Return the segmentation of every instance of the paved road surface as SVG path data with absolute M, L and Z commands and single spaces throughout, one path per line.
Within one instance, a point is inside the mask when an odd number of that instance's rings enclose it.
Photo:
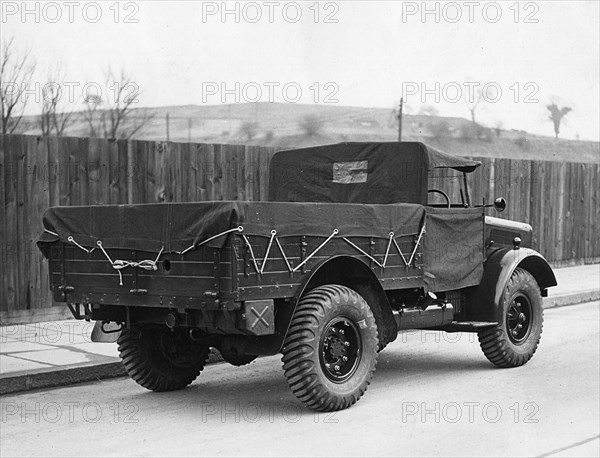
M 203 455 L 322 456 L 434 456 L 492 455 L 497 456 L 594 456 L 600 455 L 599 424 L 599 302 L 547 310 L 542 343 L 533 359 L 522 368 L 497 370 L 486 361 L 473 335 L 417 332 L 403 334 L 381 354 L 374 382 L 360 402 L 351 409 L 331 414 L 317 414 L 300 406 L 287 387 L 278 357 L 263 358 L 241 369 L 222 364 L 210 366 L 188 389 L 173 393 L 149 393 L 126 378 L 4 397 L 1 401 L 1 456 Z

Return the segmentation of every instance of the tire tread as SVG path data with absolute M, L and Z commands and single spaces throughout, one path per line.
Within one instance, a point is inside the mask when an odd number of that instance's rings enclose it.
M 532 349 L 526 354 L 517 354 L 511 347 L 511 343 L 503 328 L 504 324 L 500 323 L 495 327 L 481 331 L 478 334 L 480 345 L 483 352 L 489 361 L 498 367 L 503 368 L 508 368 L 521 366 L 525 364 L 532 358 L 538 347 L 542 333 L 543 317 L 541 317 L 539 329 L 532 341 Z M 512 289 L 521 284 L 533 283 L 537 289 L 537 283 L 532 275 L 522 268 L 517 268 L 508 282 L 504 293 L 506 297 Z M 539 307 L 539 312 L 542 313 L 541 303 L 542 299 L 538 288 L 537 293 L 531 302 L 537 301 Z M 533 313 L 537 313 L 536 305 L 532 303 Z
M 364 316 L 371 321 L 371 328 L 374 332 L 370 336 L 376 348 L 378 342 L 375 321 L 368 305 L 356 292 L 347 287 L 336 285 L 325 285 L 308 292 L 299 302 L 291 323 L 284 343 L 282 360 L 284 372 L 291 390 L 296 397 L 308 407 L 320 411 L 335 411 L 345 409 L 356 403 L 361 396 L 365 393 L 374 373 L 377 360 L 376 356 L 371 360 L 368 375 L 359 388 L 358 392 L 343 396 L 335 396 L 330 393 L 320 380 L 320 373 L 321 369 L 313 360 L 314 354 L 319 352 L 318 346 L 319 326 L 324 324 L 318 319 L 325 317 L 328 304 L 334 299 L 358 306 Z
M 119 354 L 128 374 L 136 383 L 149 390 L 157 392 L 172 391 L 182 389 L 194 381 L 203 369 L 208 357 L 208 347 L 203 351 L 198 361 L 193 367 L 189 367 L 184 369 L 180 368 L 176 370 L 165 370 L 157 366 L 147 355 L 147 349 L 141 336 L 141 332 L 128 330 L 124 330 L 117 341 Z

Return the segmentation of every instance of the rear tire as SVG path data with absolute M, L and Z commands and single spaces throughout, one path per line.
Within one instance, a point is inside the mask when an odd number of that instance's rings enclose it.
M 307 406 L 318 411 L 337 411 L 351 406 L 364 394 L 373 376 L 377 360 L 378 341 L 377 326 L 372 311 L 364 299 L 352 289 L 337 285 L 328 285 L 314 288 L 300 300 L 294 313 L 282 351 L 283 366 L 288 383 L 295 396 Z
M 149 390 L 160 392 L 178 390 L 184 388 L 195 380 L 203 368 L 208 357 L 209 348 L 190 339 L 186 329 L 178 329 L 172 330 L 165 328 L 138 327 L 131 329 L 124 329 L 117 342 L 120 356 L 130 377 L 140 385 Z
M 522 366 L 529 361 L 536 351 L 541 337 L 543 322 L 543 314 L 542 299 L 539 287 L 534 277 L 527 271 L 521 268 L 517 268 L 512 275 L 505 288 L 500 305 L 502 309 L 502 321 L 495 327 L 478 332 L 481 347 L 488 360 L 498 367 L 505 368 Z

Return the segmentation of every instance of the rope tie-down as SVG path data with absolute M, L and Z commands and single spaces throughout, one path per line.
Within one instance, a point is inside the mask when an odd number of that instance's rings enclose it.
M 239 232 L 248 247 L 254 267 L 259 274 L 263 274 L 274 241 L 281 253 L 289 271 L 293 273 L 300 269 L 340 232 L 337 228 L 297 266 L 292 267 L 290 260 L 284 251 L 279 239 L 276 237 L 277 233 L 276 229 L 271 230 L 267 249 L 261 262 L 256 256 L 251 243 L 247 236 L 242 233 L 245 227 L 239 226 L 210 237 L 200 243 L 192 245 L 186 249 L 175 253 L 182 255 L 215 239 L 233 232 Z M 394 232 L 390 232 L 386 250 L 382 263 L 346 237 L 340 235 L 341 239 L 372 261 L 384 270 L 393 245 L 407 267 L 412 263 L 425 231 L 424 223 L 419 232 L 414 248 L 408 261 L 397 242 Z M 139 268 L 149 271 L 159 270 L 157 264 L 164 250 L 164 245 L 154 260 L 150 259 L 135 261 L 117 259 L 113 260 L 103 246 L 102 241 L 98 240 L 96 245 L 103 253 L 113 268 L 118 271 L 121 287 L 123 283 L 121 270 L 128 267 Z M 73 237 L 69 236 L 67 240 L 71 243 L 87 253 L 91 253 L 95 248 L 89 250 L 77 242 Z
M 123 285 L 121 270 L 127 267 L 137 267 L 141 268 L 145 270 L 158 270 L 157 263 L 161 255 L 164 250 L 164 245 L 160 250 L 155 260 L 128 261 L 117 259 L 113 261 L 104 248 L 101 241 L 97 241 L 97 245 L 101 250 L 111 264 L 113 268 L 117 270 L 120 280 L 120 286 L 124 286 Z
M 277 232 L 275 229 L 271 230 L 269 242 L 264 256 L 262 262 L 257 258 L 252 245 L 248 237 L 244 233 L 242 236 L 248 248 L 252 262 L 257 273 L 263 274 L 273 242 L 275 242 L 281 253 L 289 271 L 293 273 L 300 269 L 304 265 L 319 251 L 329 242 L 340 233 L 337 228 L 332 231 L 333 232 L 296 267 L 292 267 L 290 262 L 279 240 L 276 236 Z M 388 243 L 384 257 L 383 262 L 380 262 L 346 237 L 342 236 L 340 238 L 384 270 L 392 247 L 394 245 L 407 268 L 412 263 L 425 231 L 425 223 L 418 234 L 418 238 L 408 261 L 397 243 L 394 232 L 389 233 Z M 396 237 L 402 237 L 402 234 Z
M 409 260 L 407 261 L 405 256 L 397 242 L 395 237 L 402 237 L 402 235 L 395 236 L 394 232 L 389 232 L 389 237 L 387 246 L 383 261 L 384 262 L 380 262 L 371 255 L 362 249 L 347 238 L 342 236 L 342 239 L 381 268 L 385 269 L 392 245 L 394 245 L 407 268 L 412 262 L 422 239 L 422 237 L 425 231 L 425 224 L 423 224 L 412 252 Z
M 123 286 L 123 282 L 121 270 L 128 267 L 141 268 L 148 271 L 154 271 L 158 270 L 157 264 L 164 250 L 164 245 L 160 250 L 155 260 L 149 259 L 138 261 L 132 261 L 117 259 L 113 260 L 103 246 L 102 241 L 98 240 L 96 244 L 119 275 L 119 282 L 120 286 Z M 237 227 L 223 232 L 207 239 L 182 251 L 176 253 L 181 255 L 189 251 L 207 243 L 217 238 L 232 232 L 243 232 L 243 226 L 239 226 Z M 80 244 L 70 235 L 67 240 L 88 254 L 94 250 L 89 250 Z
M 286 255 L 280 242 L 276 237 L 277 232 L 274 228 L 270 233 L 270 239 L 262 262 L 261 262 L 259 268 L 259 262 L 257 259 L 250 241 L 246 235 L 242 234 L 243 239 L 248 247 L 253 264 L 258 274 L 262 274 L 268 259 L 268 256 L 274 241 L 279 249 L 286 263 L 288 270 L 293 273 L 300 269 L 305 264 L 320 250 L 339 232 L 338 229 L 334 229 L 331 235 L 323 242 L 309 255 L 300 264 L 293 268 L 290 263 L 288 258 Z

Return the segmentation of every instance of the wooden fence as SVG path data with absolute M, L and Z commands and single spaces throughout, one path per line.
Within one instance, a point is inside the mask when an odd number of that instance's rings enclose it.
M 5 321 L 19 311 L 34 314 L 53 305 L 49 290 L 47 266 L 35 244 L 42 230 L 42 214 L 48 206 L 222 200 L 266 200 L 268 185 L 268 164 L 274 152 L 272 148 L 238 145 L 219 145 L 140 141 L 115 141 L 85 138 L 47 138 L 32 136 L 8 135 L 0 139 L 0 316 Z M 501 217 L 528 222 L 534 227 L 535 247 L 551 261 L 582 260 L 597 259 L 600 255 L 598 236 L 600 216 L 598 197 L 598 164 L 567 163 L 483 158 L 484 166 L 470 178 L 472 200 L 479 203 L 484 196 L 488 202 L 501 195 L 507 199 L 508 207 Z

